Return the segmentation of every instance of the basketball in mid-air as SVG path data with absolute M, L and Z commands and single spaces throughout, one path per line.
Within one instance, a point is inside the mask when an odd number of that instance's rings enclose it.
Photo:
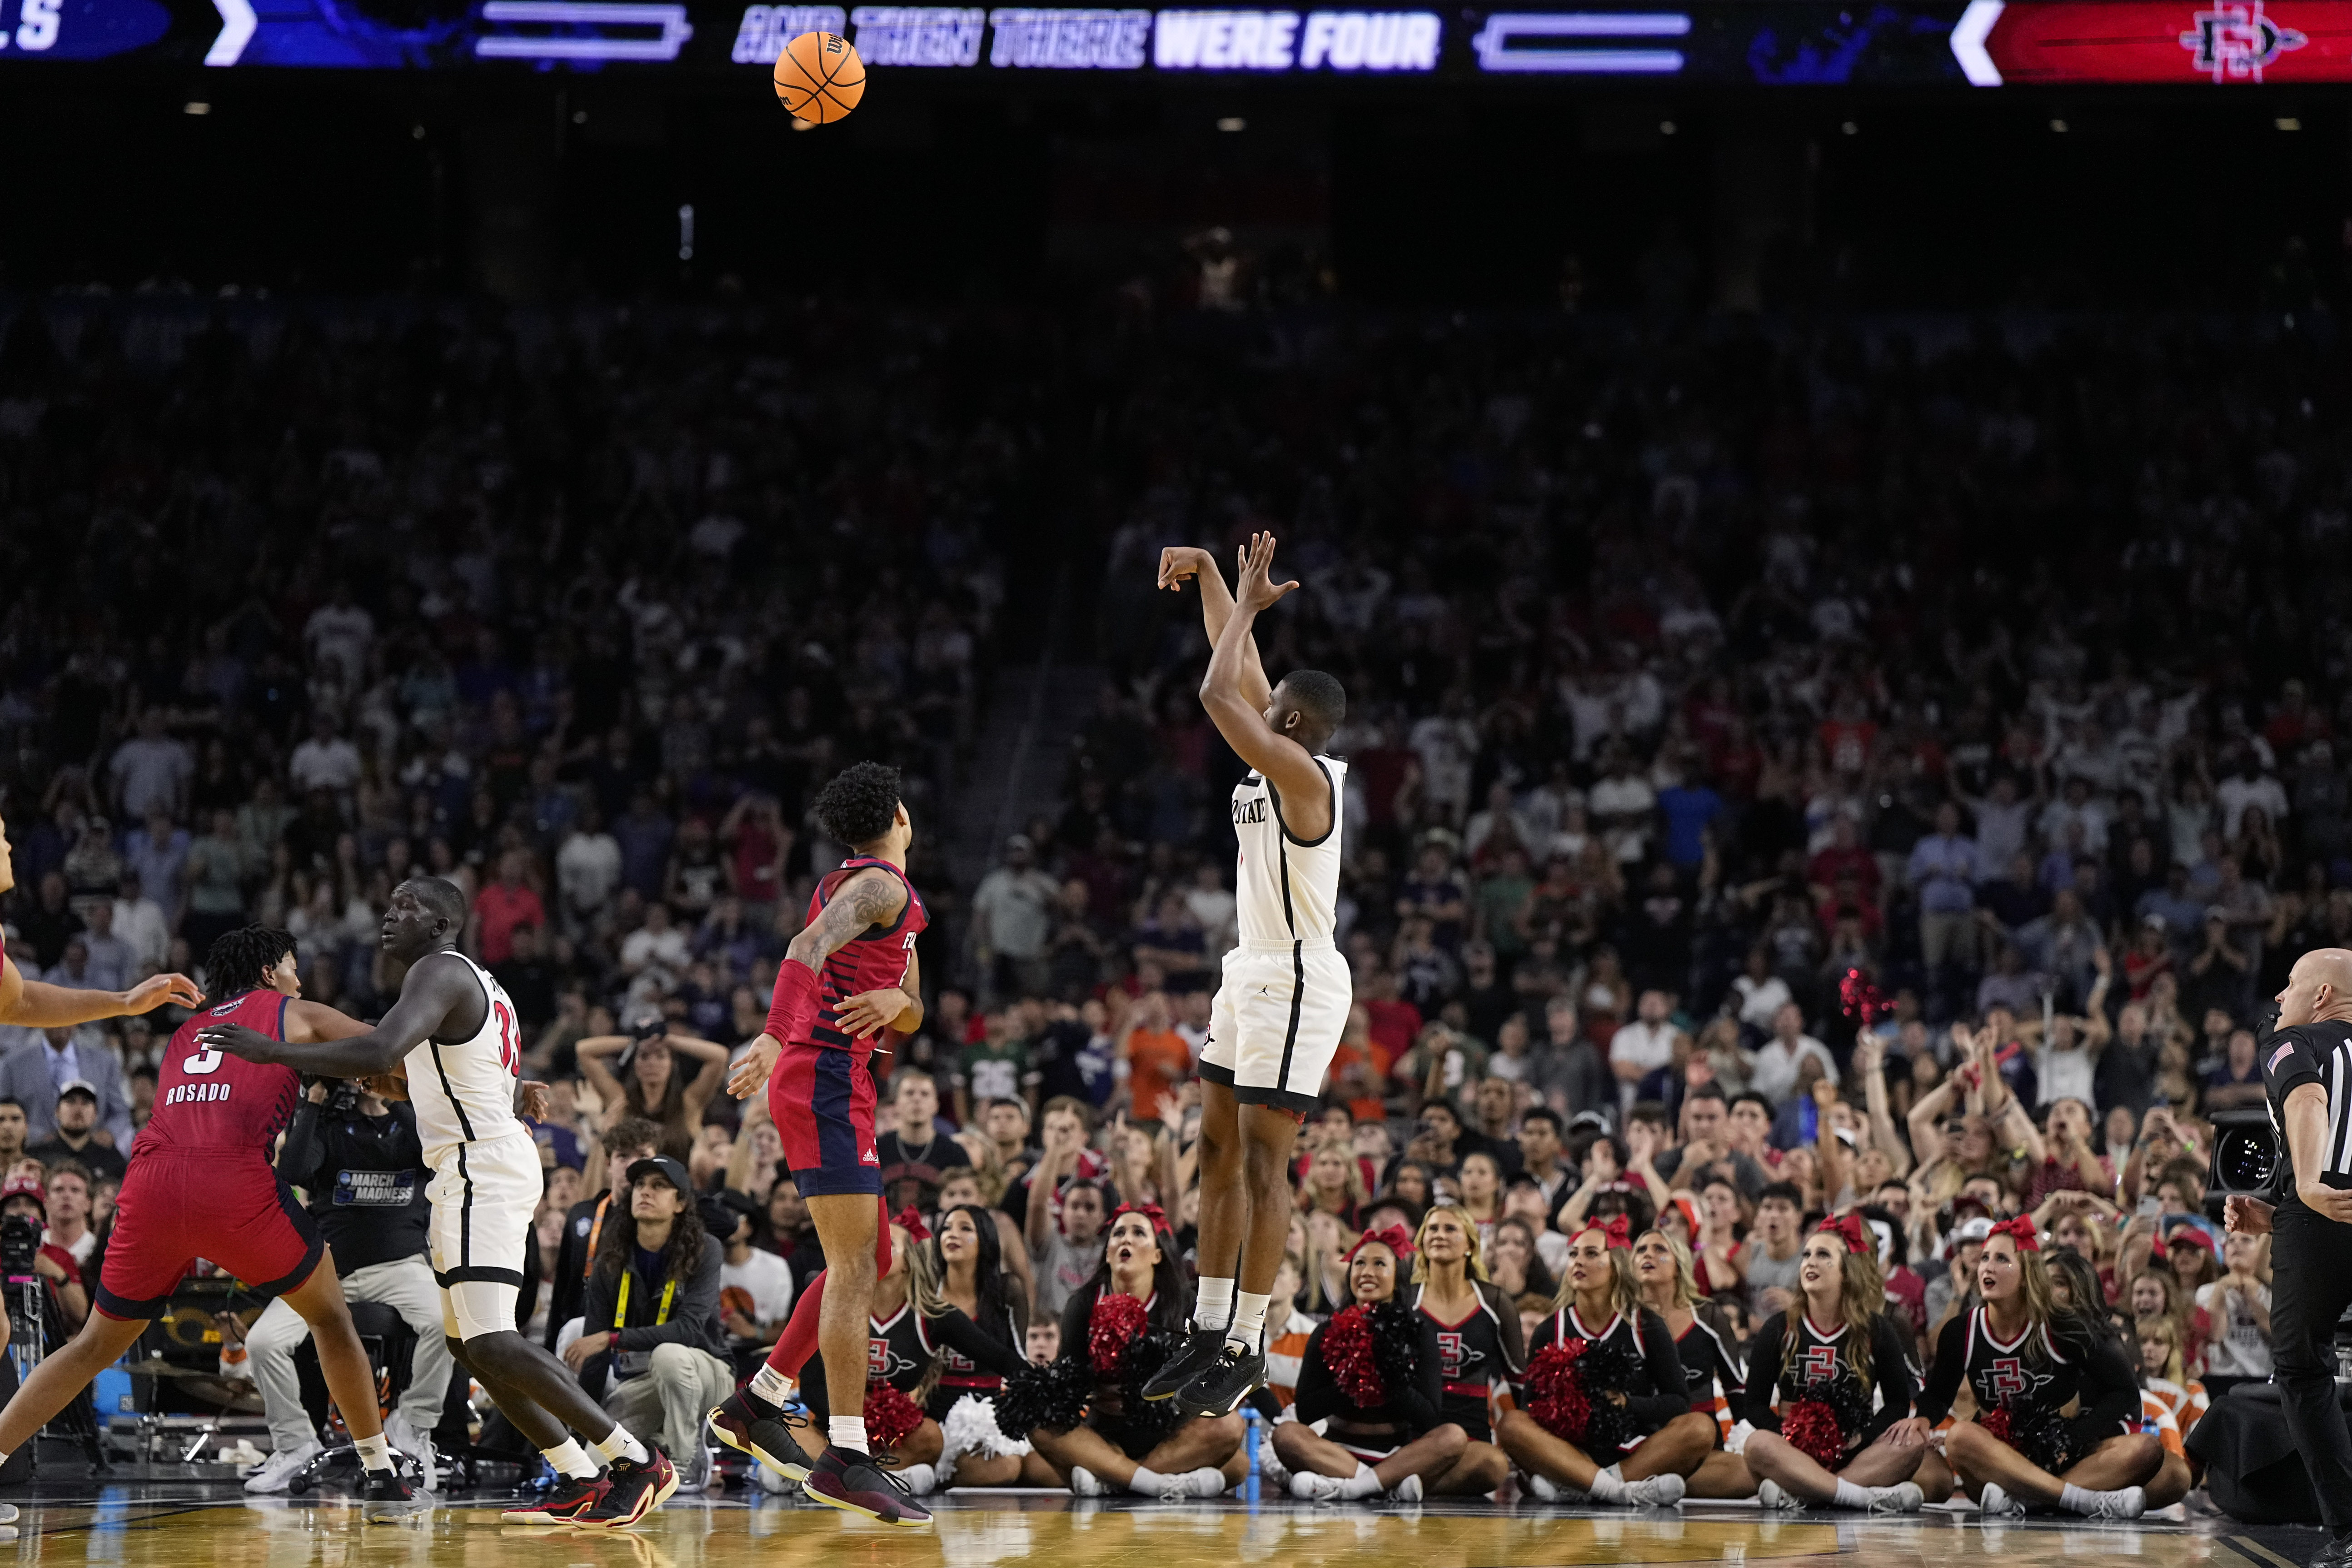
M 792 39 L 780 54 L 772 72 L 775 89 L 783 105 L 795 118 L 820 125 L 838 120 L 851 112 L 861 100 L 865 84 L 865 66 L 853 46 L 840 35 L 808 31 Z

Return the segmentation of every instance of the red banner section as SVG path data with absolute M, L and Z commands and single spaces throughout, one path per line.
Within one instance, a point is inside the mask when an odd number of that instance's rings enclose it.
M 2063 82 L 2256 84 L 2352 80 L 2352 0 L 2220 0 L 2205 5 L 2196 0 L 2021 0 L 2002 5 L 1981 36 L 1983 56 L 2003 84 Z M 1964 20 L 1955 37 L 1955 52 L 1966 57 L 1969 21 Z M 1970 9 L 1979 28 L 1991 4 L 1979 0 Z

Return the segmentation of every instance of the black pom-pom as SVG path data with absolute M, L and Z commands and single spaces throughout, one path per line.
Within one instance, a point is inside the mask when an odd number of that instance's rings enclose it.
M 1008 1437 L 1024 1438 L 1032 1431 L 1041 1428 L 1059 1434 L 1067 1432 L 1080 1424 L 1094 1389 L 1094 1373 L 1082 1354 L 1072 1352 L 1043 1366 L 1026 1366 L 1009 1376 L 997 1401 L 998 1426 Z

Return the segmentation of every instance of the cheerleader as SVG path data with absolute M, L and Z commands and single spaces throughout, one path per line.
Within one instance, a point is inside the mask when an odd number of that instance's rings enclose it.
M 2080 1312 L 2101 1328 L 2127 1362 L 2137 1366 L 2140 1359 L 2128 1319 L 2107 1310 L 2102 1280 L 2095 1265 L 2082 1254 L 2058 1248 L 2045 1258 L 2054 1309 Z M 2144 1483 L 2145 1507 L 2152 1511 L 2185 1499 L 2193 1485 L 2192 1471 L 2174 1421 L 2175 1443 L 2165 1443 L 2161 1416 L 2168 1414 L 2159 1401 L 2153 1404 L 2158 1421 L 2153 1430 L 2163 1454 L 2157 1473 Z M 2137 1429 L 2147 1430 L 2152 1401 L 2143 1384 Z
M 1276 1456 L 1291 1474 L 1290 1491 L 1297 1498 L 1316 1501 L 1351 1500 L 1384 1494 L 1397 1501 L 1416 1501 L 1461 1463 L 1471 1444 L 1464 1428 L 1442 1415 L 1444 1373 L 1435 1321 L 1396 1300 L 1401 1277 L 1416 1249 L 1401 1226 L 1365 1237 L 1346 1255 L 1351 1304 L 1312 1331 L 1304 1352 L 1295 1401 L 1297 1419 L 1276 1426 L 1272 1436 Z
M 1757 1499 L 1766 1508 L 1795 1509 L 1820 1503 L 1884 1513 L 1917 1511 L 1925 1498 L 1910 1479 L 1929 1451 L 1925 1432 L 1909 1418 L 1916 1389 L 1901 1331 L 1888 1312 L 1874 1234 L 1859 1216 L 1851 1214 L 1820 1226 L 1802 1247 L 1798 1279 L 1800 1300 L 1764 1321 L 1753 1344 L 1745 1416 L 1755 1429 L 1746 1440 L 1743 1458 L 1759 1481 Z
M 868 1376 L 865 1416 L 877 1466 L 896 1473 L 910 1492 L 929 1492 L 937 1485 L 934 1465 L 942 1452 L 940 1425 L 927 1418 L 915 1395 L 930 1378 L 934 1358 L 924 1338 L 920 1316 L 909 1295 L 915 1245 L 930 1237 L 911 1206 L 890 1221 L 891 1263 L 877 1281 L 869 1310 Z M 803 1379 L 801 1392 L 810 1409 L 807 1434 L 798 1438 L 811 1463 L 822 1454 L 829 1410 L 821 1353 L 811 1363 L 815 1370 Z
M 1025 1441 L 1009 1441 L 998 1428 L 994 1412 L 1006 1378 L 1025 1368 L 1025 1301 L 1018 1282 L 1003 1266 L 999 1231 L 985 1208 L 966 1204 L 944 1210 L 931 1241 L 913 1248 L 910 1279 L 919 1342 L 933 1359 L 929 1378 L 918 1389 L 928 1425 L 940 1428 L 942 1453 L 936 1464 L 939 1479 L 971 1487 L 1058 1484 L 1051 1470 Z
M 1531 1492 L 1543 1501 L 1584 1497 L 1609 1505 L 1678 1507 L 1689 1475 L 1697 1469 L 1717 1442 L 1717 1423 L 1691 1408 L 1688 1386 L 1672 1335 L 1661 1317 L 1640 1303 L 1626 1220 L 1622 1215 L 1586 1226 L 1570 1239 L 1567 1276 L 1552 1313 L 1538 1330 L 1525 1382 L 1526 1407 L 1505 1414 L 1499 1431 L 1500 1445 L 1528 1476 Z
M 1114 1213 L 1102 1265 L 1065 1306 L 1061 1324 L 1062 1358 L 1045 1372 L 1052 1385 L 1040 1392 L 1018 1378 L 998 1403 L 1001 1423 L 1031 1426 L 1030 1442 L 1061 1483 L 1081 1497 L 1124 1490 L 1170 1500 L 1218 1496 L 1246 1476 L 1243 1417 L 1181 1417 L 1171 1402 L 1145 1403 L 1140 1388 L 1183 1331 L 1190 1306 L 1178 1267 L 1174 1238 L 1159 1206 L 1126 1205 Z
M 1945 1436 L 1945 1463 L 1988 1515 L 2022 1515 L 2032 1504 L 2101 1518 L 2137 1519 L 2147 1506 L 2145 1488 L 2162 1467 L 2160 1440 L 2137 1430 L 2141 1398 L 2131 1363 L 2101 1321 L 2056 1306 L 2032 1220 L 2021 1216 L 1992 1226 L 1977 1266 L 1977 1287 L 1983 1304 L 1946 1322 L 1916 1415 L 1899 1425 L 1921 1441 L 1948 1413 L 1964 1376 L 1978 1405 L 1974 1420 L 1956 1423 Z M 1951 1479 L 1943 1467 L 1921 1464 L 1922 1486 L 1943 1496 Z M 2070 1401 L 2079 1404 L 2075 1417 L 2062 1415 Z
M 1491 1413 L 1494 1393 L 1515 1383 L 1526 1363 L 1517 1307 L 1486 1278 L 1475 1220 L 1465 1209 L 1451 1205 L 1433 1209 L 1422 1219 L 1412 1265 L 1414 1309 L 1436 1331 L 1443 1393 L 1438 1405 L 1444 1421 L 1461 1427 L 1468 1442 L 1462 1455 L 1443 1475 L 1425 1481 L 1432 1495 L 1483 1495 L 1498 1487 L 1508 1473 L 1509 1459 L 1493 1441 Z
M 1694 1276 L 1694 1260 L 1687 1246 L 1668 1229 L 1652 1228 L 1636 1238 L 1632 1255 L 1642 1305 L 1657 1313 L 1675 1339 L 1693 1408 L 1717 1424 L 1717 1447 L 1686 1479 L 1686 1496 L 1711 1499 L 1740 1499 L 1755 1496 L 1756 1485 L 1740 1454 L 1726 1450 L 1745 1384 L 1745 1372 L 1718 1308 L 1699 1300 Z

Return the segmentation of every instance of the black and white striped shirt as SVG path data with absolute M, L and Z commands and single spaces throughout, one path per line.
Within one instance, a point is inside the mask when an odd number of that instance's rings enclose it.
M 2327 1092 L 2328 1131 L 2322 1180 L 2330 1187 L 2352 1188 L 2352 1024 L 2327 1020 L 2280 1029 L 2260 1048 L 2271 1116 L 2281 1143 L 2273 1178 L 2273 1195 L 2281 1201 L 2294 1193 L 2296 1184 L 2292 1156 L 2285 1136 L 2285 1106 L 2288 1096 L 2303 1084 L 2317 1083 Z

